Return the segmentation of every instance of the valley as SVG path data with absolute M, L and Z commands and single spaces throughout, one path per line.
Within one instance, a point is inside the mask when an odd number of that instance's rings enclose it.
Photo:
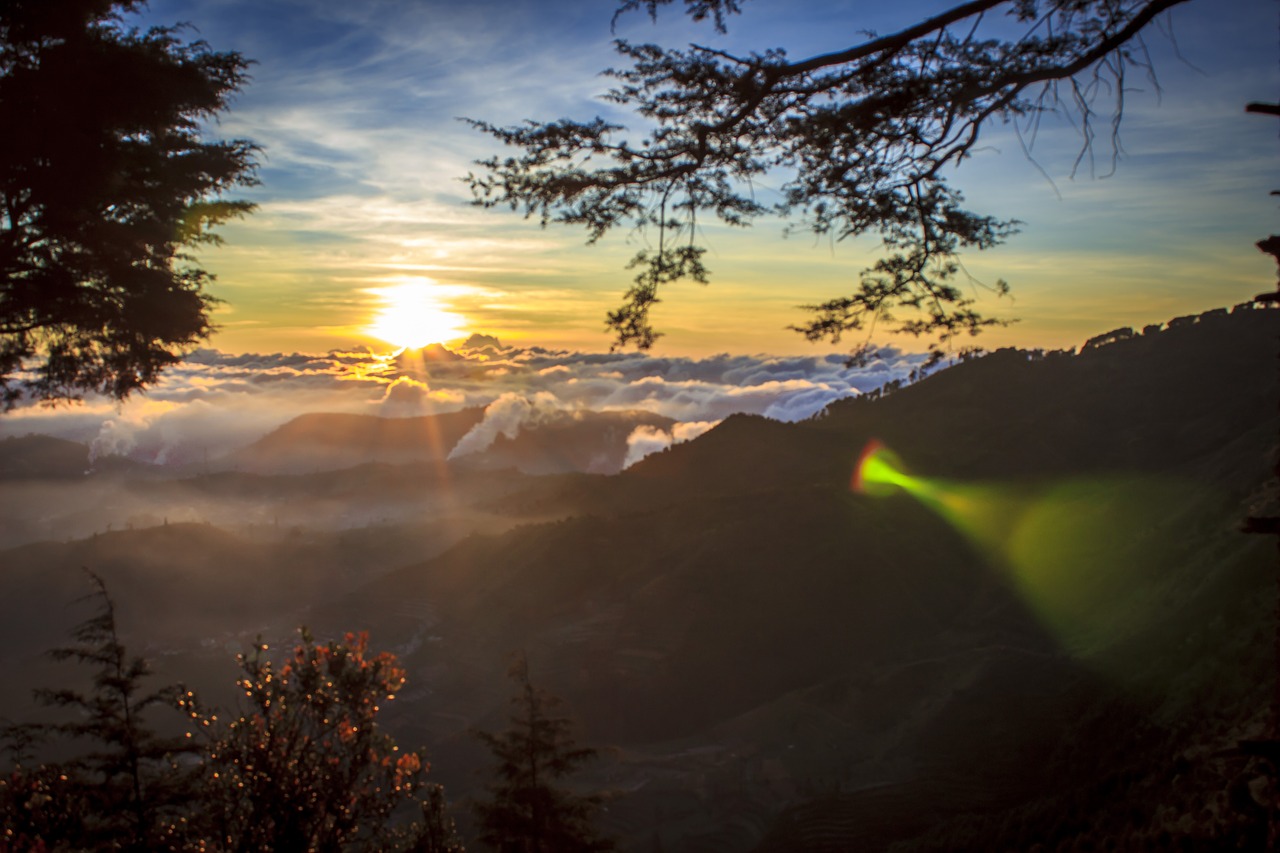
M 312 412 L 227 455 L 171 468 L 113 456 L 90 461 L 88 445 L 36 435 L 0 440 L 0 665 L 7 685 L 0 717 L 31 715 L 25 686 L 56 683 L 68 670 L 41 657 L 85 614 L 70 604 L 86 592 L 82 566 L 101 574 L 117 601 L 126 643 L 155 660 L 160 678 L 187 680 L 218 702 L 232 703 L 231 660 L 259 635 L 279 649 L 305 624 L 320 638 L 367 629 L 374 647 L 394 652 L 408 671 L 408 688 L 387 710 L 387 724 L 402 744 L 424 746 L 451 800 L 474 797 L 485 755 L 470 731 L 503 727 L 510 655 L 526 654 L 534 680 L 568 702 L 581 740 L 603 751 L 581 784 L 613 793 L 602 824 L 627 850 L 712 851 L 987 849 L 992 838 L 1019 848 L 1088 839 L 1188 838 L 1199 844 L 1228 823 L 1228 790 L 1256 767 L 1221 754 L 1265 729 L 1274 663 L 1275 543 L 1239 532 L 1244 517 L 1277 512 L 1277 310 L 1211 313 L 1072 353 L 1002 350 L 956 364 L 891 393 L 839 399 L 813 418 L 792 423 L 734 414 L 701 435 L 627 464 L 628 438 L 639 428 L 672 430 L 675 420 L 639 410 L 556 415 L 460 457 L 451 452 L 486 417 L 483 409 L 397 419 Z M 873 438 L 886 443 L 932 491 L 863 495 L 850 488 L 859 453 Z

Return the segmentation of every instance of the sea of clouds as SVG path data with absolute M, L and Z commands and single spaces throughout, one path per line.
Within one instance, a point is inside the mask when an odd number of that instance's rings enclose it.
M 475 335 L 453 351 L 436 346 L 386 356 L 368 352 L 325 354 L 229 354 L 210 349 L 198 350 L 168 372 L 159 384 L 119 405 L 102 398 L 55 406 L 26 404 L 0 418 L 0 437 L 38 433 L 88 443 L 94 457 L 117 454 L 156 464 L 189 464 L 218 457 L 249 444 L 295 416 L 316 411 L 401 417 L 444 413 L 477 406 L 487 406 L 484 420 L 454 448 L 453 456 L 484 450 L 501 434 L 513 437 L 520 430 L 563 412 L 644 410 L 679 421 L 671 430 L 638 426 L 629 438 L 628 464 L 674 443 L 694 438 L 734 413 L 749 413 L 789 422 L 813 417 L 835 400 L 876 389 L 891 380 L 904 378 L 926 358 L 887 347 L 862 366 L 850 366 L 841 354 L 814 356 L 719 355 L 703 358 L 672 357 L 633 352 L 600 353 L 505 346 L 490 336 Z

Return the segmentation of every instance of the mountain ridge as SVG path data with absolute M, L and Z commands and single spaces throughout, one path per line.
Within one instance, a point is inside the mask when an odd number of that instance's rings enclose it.
M 821 417 L 791 425 L 739 415 L 698 439 L 648 457 L 616 477 L 531 483 L 524 501 L 558 506 L 571 520 L 465 541 L 428 562 L 393 571 L 332 607 L 333 627 L 372 620 L 387 601 L 413 594 L 439 616 L 429 629 L 435 639 L 404 658 L 454 713 L 472 717 L 497 695 L 485 676 L 514 648 L 524 649 L 545 684 L 568 698 L 597 738 L 629 750 L 658 751 L 693 774 L 701 759 L 678 757 L 689 740 L 722 746 L 716 777 L 752 779 L 743 810 L 711 820 L 689 788 L 641 762 L 612 767 L 648 792 L 614 808 L 635 815 L 664 801 L 672 816 L 661 836 L 669 849 L 699 849 L 698 833 L 675 825 L 692 820 L 715 834 L 749 813 L 778 812 L 774 780 L 784 780 L 796 811 L 724 848 L 810 849 L 803 828 L 828 814 L 802 810 L 814 785 L 888 786 L 917 812 L 976 758 L 973 727 L 985 719 L 991 750 L 1042 752 L 1074 787 L 1158 754 L 1170 737 L 1187 748 L 1221 732 L 1200 722 L 1209 711 L 1184 706 L 1185 691 L 1217 685 L 1216 707 L 1239 727 L 1258 725 L 1258 656 L 1240 651 L 1268 610 L 1254 605 L 1270 588 L 1268 543 L 1241 539 L 1234 530 L 1249 500 L 1266 496 L 1266 456 L 1276 448 L 1278 385 L 1273 367 L 1280 312 L 1255 311 L 1057 356 L 1006 350 L 954 367 L 877 399 L 840 401 Z M 849 492 L 857 453 L 873 437 L 889 443 L 918 474 L 963 485 L 1005 515 L 1008 531 L 966 531 L 902 493 L 877 500 Z M 958 653 L 974 660 L 904 693 L 899 706 L 868 712 L 849 694 L 788 743 L 779 695 L 818 695 L 841 684 L 860 684 Z M 1003 764 L 982 778 L 992 796 L 974 800 L 974 809 L 1004 809 L 1033 798 L 1064 796 L 1054 782 Z M 467 762 L 463 732 L 433 725 L 419 730 L 448 761 Z M 1210 589 L 1236 622 L 1199 630 L 1198 595 Z M 1045 545 L 1028 552 L 1012 538 L 1019 526 L 1034 525 Z M 1160 735 L 1123 743 L 1122 724 L 1147 730 L 1164 717 Z M 877 744 L 878 758 L 820 744 L 841 741 Z M 1025 709 L 1076 708 L 1041 724 Z M 385 624 L 384 642 L 402 642 L 413 628 Z M 748 741 L 723 735 L 756 713 Z M 1177 677 L 1185 682 L 1160 700 L 1148 691 Z M 892 719 L 877 742 L 865 714 Z M 1187 631 L 1203 639 L 1191 650 L 1167 639 Z M 883 844 L 906 838 L 901 820 L 884 831 Z M 1054 661 L 1055 678 L 1035 677 L 1045 659 Z M 1063 753 L 1056 744 L 1064 735 L 1081 755 Z
M 119 530 L 90 543 L 54 543 L 4 553 L 0 587 L 26 619 L 43 618 L 17 579 L 75 575 L 81 562 L 100 561 L 108 581 L 121 577 L 122 612 L 138 614 L 141 595 L 123 561 L 142 553 L 147 571 L 169 571 L 168 586 L 230 560 L 224 583 L 191 584 L 182 601 L 218 596 L 217 612 L 235 613 L 237 594 L 291 605 L 270 628 L 288 635 L 280 619 L 304 620 L 320 636 L 367 628 L 375 646 L 396 651 L 409 674 L 409 689 L 386 713 L 401 742 L 427 745 L 437 777 L 464 798 L 484 757 L 468 731 L 504 725 L 507 655 L 523 649 L 535 680 L 571 702 L 584 741 L 610 747 L 588 783 L 629 792 L 611 804 L 607 820 L 628 849 L 763 851 L 844 849 L 853 833 L 871 849 L 952 849 L 1047 843 L 1068 823 L 1078 838 L 1135 839 L 1127 815 L 1181 815 L 1187 790 L 1170 787 L 1177 772 L 1209 803 L 1231 784 L 1209 757 L 1261 729 L 1275 663 L 1269 658 L 1274 562 L 1272 543 L 1237 532 L 1242 517 L 1276 513 L 1279 491 L 1267 472 L 1277 446 L 1279 384 L 1274 369 L 1280 310 L 1219 315 L 1087 348 L 1077 355 L 1000 350 L 878 397 L 837 402 L 822 416 L 792 424 L 736 415 L 694 440 L 652 454 L 614 477 L 569 472 L 539 478 L 417 462 L 294 475 L 228 474 L 134 485 L 179 510 L 194 492 L 253 509 L 255 524 L 234 538 L 207 526 Z M 871 497 L 850 489 L 857 456 L 872 438 L 896 450 L 922 490 Z M 402 500 L 405 518 L 344 531 L 271 524 L 272 508 L 295 507 L 326 525 L 325 505 L 378 518 Z

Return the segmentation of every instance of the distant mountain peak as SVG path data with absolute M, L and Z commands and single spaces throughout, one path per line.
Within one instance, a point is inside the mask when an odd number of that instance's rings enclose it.
M 488 348 L 497 349 L 502 349 L 502 345 L 497 337 L 491 335 L 478 333 L 473 333 L 458 347 L 461 349 L 466 349 L 470 350 Z
M 424 347 L 418 351 L 421 358 L 426 361 L 434 361 L 438 362 L 447 361 L 458 361 L 465 360 L 465 357 L 456 353 L 439 343 L 434 343 Z

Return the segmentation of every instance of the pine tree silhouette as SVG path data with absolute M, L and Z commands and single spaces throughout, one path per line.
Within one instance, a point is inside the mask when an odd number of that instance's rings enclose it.
M 601 794 L 578 794 L 560 786 L 561 782 L 596 756 L 596 750 L 577 746 L 572 738 L 570 719 L 556 714 L 561 700 L 530 682 L 527 659 L 520 654 L 508 672 L 518 688 L 512 702 L 511 728 L 501 733 L 476 732 L 477 737 L 487 745 L 496 760 L 493 779 L 487 787 L 491 798 L 478 803 L 474 809 L 481 829 L 480 841 L 501 853 L 579 853 L 614 850 L 613 841 L 598 834 L 591 820 L 603 801 Z

